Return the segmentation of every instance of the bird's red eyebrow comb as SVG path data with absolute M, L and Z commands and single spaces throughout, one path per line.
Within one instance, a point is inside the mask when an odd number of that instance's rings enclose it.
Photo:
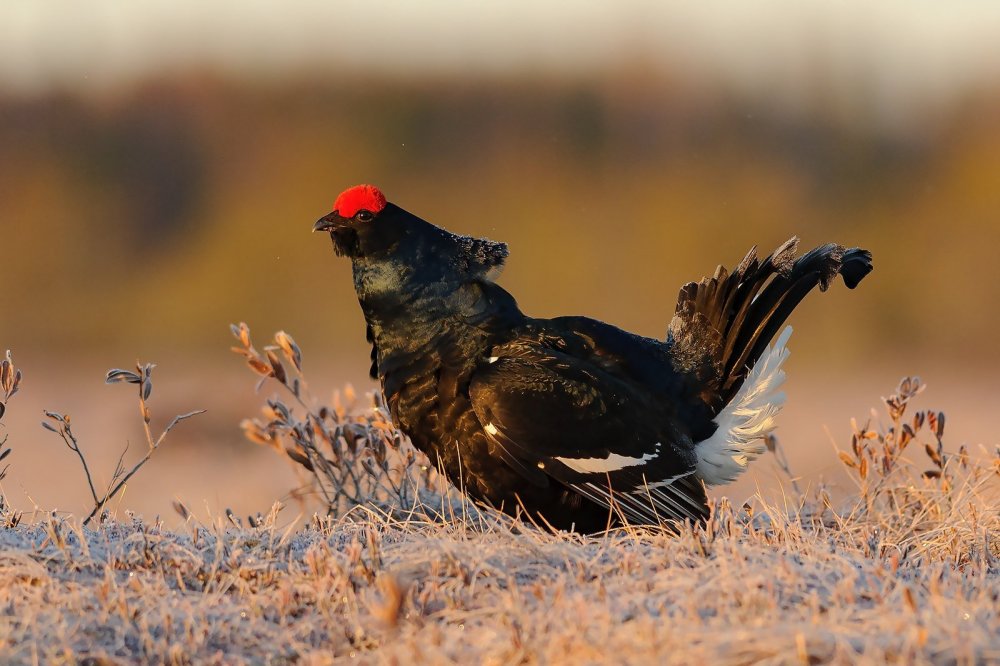
M 335 201 L 333 208 L 341 217 L 350 218 L 357 214 L 358 210 L 367 210 L 375 214 L 379 213 L 386 205 L 386 199 L 382 192 L 374 185 L 363 184 L 352 187 L 342 192 Z

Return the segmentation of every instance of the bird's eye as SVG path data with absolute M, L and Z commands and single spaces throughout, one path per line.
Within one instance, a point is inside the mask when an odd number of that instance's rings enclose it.
M 373 220 L 374 216 L 370 211 L 364 210 L 360 210 L 356 215 L 357 219 L 362 222 L 369 222 Z

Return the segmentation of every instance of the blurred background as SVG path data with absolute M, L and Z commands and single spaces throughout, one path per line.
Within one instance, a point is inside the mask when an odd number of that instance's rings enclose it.
M 502 281 L 531 315 L 588 314 L 645 335 L 663 337 L 680 284 L 737 262 L 752 244 L 766 252 L 796 233 L 807 247 L 831 240 L 872 249 L 877 270 L 855 293 L 838 286 L 808 299 L 791 319 L 796 329 L 779 435 L 804 482 L 838 481 L 833 441 L 847 447 L 850 417 L 864 418 L 905 374 L 920 374 L 930 385 L 918 406 L 946 410 L 949 447 L 998 444 L 995 428 L 1000 220 L 1000 7 L 984 0 L 961 3 L 764 0 L 729 4 L 624 0 L 614 3 L 503 2 L 236 1 L 150 0 L 142 3 L 5 2 L 0 8 L 0 348 L 10 348 L 26 377 L 1 426 L 15 452 L 3 490 L 16 507 L 88 511 L 86 486 L 72 453 L 38 425 L 44 407 L 68 414 L 102 484 L 128 441 L 127 463 L 140 457 L 145 445 L 131 388 L 102 384 L 106 369 L 154 360 L 153 426 L 197 407 L 209 412 L 180 426 L 129 487 L 119 507 L 166 516 L 175 497 L 200 514 L 265 509 L 295 483 L 282 460 L 243 439 L 238 424 L 267 397 L 230 347 L 229 323 L 246 320 L 261 347 L 278 328 L 291 332 L 302 348 L 313 393 L 324 399 L 347 382 L 370 391 L 363 323 L 346 260 L 335 259 L 328 240 L 309 231 L 342 189 L 364 181 L 380 185 L 390 200 L 452 231 L 507 241 L 512 254 Z M 766 460 L 737 485 L 718 491 L 738 498 L 777 481 L 775 466 Z

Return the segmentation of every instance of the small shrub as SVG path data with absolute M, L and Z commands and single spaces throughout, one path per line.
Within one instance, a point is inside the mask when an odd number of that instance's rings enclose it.
M 883 398 L 887 419 L 872 418 L 862 426 L 853 418 L 850 451 L 839 451 L 839 456 L 858 489 L 858 494 L 838 516 L 838 523 L 846 529 L 861 530 L 878 536 L 878 540 L 897 544 L 904 556 L 909 553 L 925 555 L 933 551 L 948 551 L 961 561 L 981 554 L 992 557 L 1000 553 L 984 531 L 986 525 L 996 525 L 997 480 L 1000 475 L 1000 447 L 991 454 L 984 449 L 979 456 L 972 456 L 964 443 L 955 453 L 946 451 L 944 441 L 945 413 L 933 410 L 914 411 L 909 417 L 911 404 L 926 388 L 918 377 L 905 377 L 889 398 Z
M 9 401 L 19 390 L 22 374 L 20 370 L 15 367 L 10 350 L 7 350 L 5 357 L 0 363 L 0 392 L 4 398 L 0 402 L 0 421 L 6 412 L 6 405 Z M 0 489 L 0 527 L 11 528 L 15 527 L 21 522 L 22 514 L 11 509 L 1 488 Z M 8 437 L 5 433 L 0 440 L 0 465 L 13 452 L 7 444 Z M 0 469 L 0 484 L 5 479 L 9 467 L 9 462 Z
M 329 405 L 322 404 L 309 394 L 302 368 L 302 354 L 292 337 L 283 331 L 276 333 L 272 344 L 265 346 L 262 354 L 253 346 L 247 324 L 232 325 L 232 332 L 239 344 L 231 349 L 245 358 L 248 365 L 261 378 L 258 389 L 269 379 L 276 381 L 288 394 L 288 401 L 276 395 L 266 399 L 260 418 L 245 419 L 241 424 L 245 436 L 253 442 L 273 448 L 306 477 L 306 490 L 319 495 L 329 515 L 341 515 L 356 506 L 375 506 L 392 511 L 411 511 L 425 502 L 425 491 L 441 490 L 441 481 L 425 455 L 415 449 L 406 437 L 394 427 L 378 393 L 369 393 L 367 409 L 360 408 L 355 391 L 349 386 L 342 392 L 335 392 Z M 295 495 L 305 497 L 301 491 Z
M 997 510 L 1000 482 L 1000 448 L 972 455 L 964 444 L 955 452 L 947 451 L 944 441 L 945 413 L 933 410 L 912 411 L 912 403 L 926 389 L 918 377 L 905 377 L 892 395 L 883 399 L 886 418 L 873 417 L 862 426 L 853 418 L 850 450 L 838 450 L 838 456 L 857 489 L 841 502 L 835 502 L 826 488 L 821 486 L 810 495 L 799 492 L 796 485 L 783 507 L 769 506 L 758 496 L 744 507 L 748 515 L 740 518 L 727 506 L 732 521 L 788 537 L 788 533 L 806 531 L 841 548 L 864 550 L 869 558 L 893 557 L 896 565 L 948 561 L 962 566 L 984 558 L 989 569 L 1000 564 L 1000 545 L 990 536 L 1000 529 L 1000 515 Z M 786 463 L 779 455 L 779 466 L 791 475 Z M 713 522 L 707 530 L 721 529 L 719 521 Z

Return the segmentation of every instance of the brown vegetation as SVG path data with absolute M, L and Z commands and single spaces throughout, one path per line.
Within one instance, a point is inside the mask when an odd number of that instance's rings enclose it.
M 268 398 L 262 410 L 264 418 L 245 419 L 241 424 L 246 437 L 256 443 L 269 446 L 294 464 L 296 471 L 305 470 L 306 484 L 290 494 L 304 502 L 318 496 L 327 515 L 339 515 L 357 506 L 378 504 L 409 512 L 419 501 L 421 491 L 440 490 L 443 486 L 425 455 L 416 450 L 405 436 L 394 427 L 378 393 L 370 393 L 370 407 L 362 410 L 357 404 L 353 387 L 334 394 L 331 405 L 320 404 L 310 395 L 302 370 L 302 352 L 289 334 L 279 331 L 274 338 L 274 344 L 265 346 L 263 355 L 252 346 L 248 325 L 242 323 L 231 326 L 239 345 L 232 347 L 261 378 L 258 388 L 269 378 L 274 379 L 293 399 L 291 406 L 278 396 Z M 290 366 L 286 366 L 278 356 L 281 352 Z
M 15 367 L 10 350 L 7 350 L 5 358 L 0 363 L 0 392 L 2 396 L 0 403 L 0 421 L 6 411 L 6 405 L 19 390 L 22 377 L 22 372 Z M 21 519 L 21 514 L 8 506 L 5 496 L 0 487 L 0 526 L 9 528 L 16 527 Z M 7 446 L 8 436 L 6 432 L 0 440 L 0 463 L 4 462 L 12 452 L 12 448 Z M 0 470 L 0 484 L 6 477 L 10 463 L 6 463 Z

